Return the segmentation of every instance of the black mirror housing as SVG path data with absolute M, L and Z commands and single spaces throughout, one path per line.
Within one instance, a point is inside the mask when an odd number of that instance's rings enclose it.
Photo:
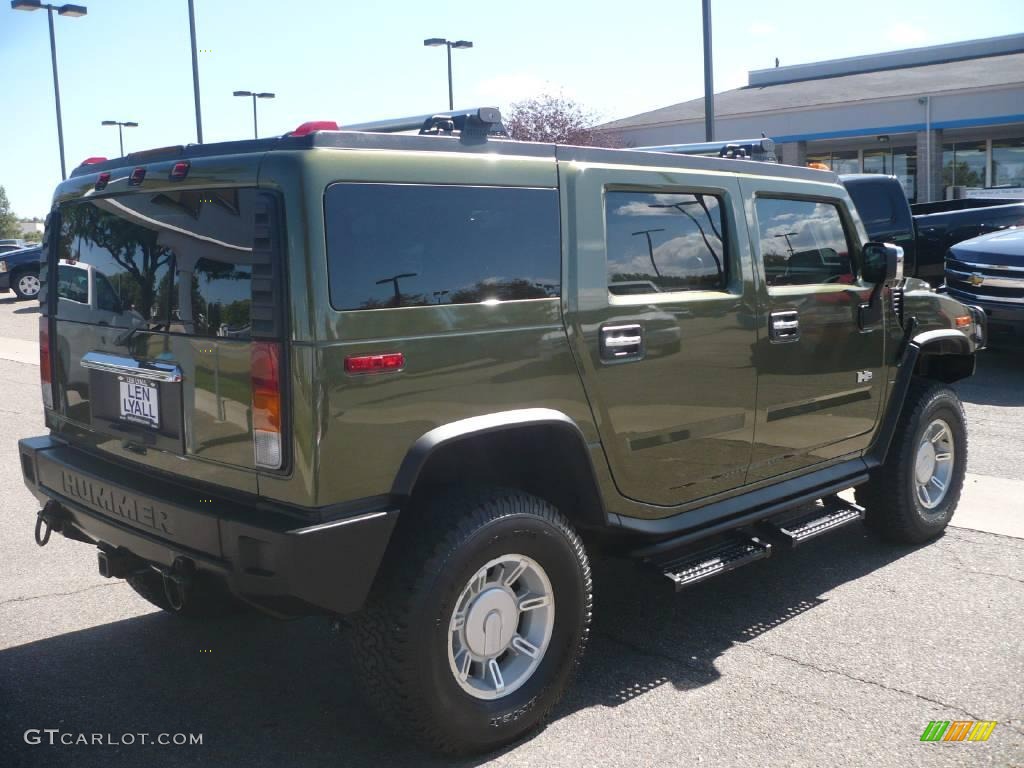
M 891 283 L 902 279 L 903 275 L 904 253 L 901 247 L 889 243 L 869 242 L 862 247 L 862 276 L 868 282 L 875 284 Z

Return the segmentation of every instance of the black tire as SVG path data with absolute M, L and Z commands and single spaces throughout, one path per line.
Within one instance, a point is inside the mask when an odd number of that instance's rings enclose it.
M 235 598 L 219 583 L 198 573 L 194 578 L 194 584 L 187 598 L 180 607 L 174 607 L 168 599 L 164 588 L 162 575 L 155 570 L 149 569 L 129 576 L 125 579 L 133 590 L 146 600 L 164 611 L 184 618 L 195 619 L 206 619 L 236 614 L 245 611 L 245 606 Z
M 931 540 L 942 534 L 953 515 L 960 497 L 966 469 L 968 443 L 964 411 L 957 394 L 948 386 L 925 380 L 916 380 L 911 386 L 885 464 L 874 471 L 869 482 L 855 489 L 856 499 L 865 509 L 865 521 L 869 528 L 890 541 L 907 544 L 920 544 Z M 926 509 L 917 495 L 915 455 L 925 431 L 936 419 L 944 420 L 952 433 L 953 459 L 952 473 L 941 501 L 932 509 Z
M 37 270 L 25 269 L 14 273 L 10 277 L 10 284 L 11 288 L 19 300 L 24 300 L 37 299 L 39 294 L 39 274 Z M 22 285 L 23 278 L 32 285 Z M 34 283 L 30 278 L 35 278 Z
M 353 665 L 366 695 L 385 721 L 399 726 L 426 747 L 449 755 L 486 751 L 515 740 L 541 723 L 566 691 L 582 657 L 589 634 L 592 603 L 590 564 L 580 539 L 563 516 L 548 502 L 516 490 L 491 489 L 454 491 L 433 497 L 402 514 L 410 517 L 398 526 L 380 576 L 363 611 L 353 617 L 347 636 L 352 646 Z M 544 569 L 552 587 L 555 609 L 551 638 L 541 663 L 520 688 L 500 698 L 487 700 L 472 697 L 457 684 L 449 664 L 450 623 L 459 595 L 472 576 L 492 559 L 513 553 L 531 558 Z

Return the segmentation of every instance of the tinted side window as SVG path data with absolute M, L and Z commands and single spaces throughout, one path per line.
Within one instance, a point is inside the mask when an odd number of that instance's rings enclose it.
M 834 204 L 811 201 L 758 197 L 755 202 L 760 241 L 760 250 L 764 265 L 768 286 L 803 285 L 826 283 L 852 284 L 854 280 L 850 251 L 838 209 Z
M 606 193 L 606 231 L 608 284 L 611 294 L 624 295 L 693 290 L 724 290 L 727 284 L 727 258 L 724 238 L 725 226 L 721 200 L 713 195 L 672 193 L 667 194 L 613 191 Z
M 338 310 L 373 309 L 556 297 L 560 295 L 560 234 L 557 190 L 545 189 L 420 185 L 335 183 L 325 193 L 325 214 L 331 305 Z

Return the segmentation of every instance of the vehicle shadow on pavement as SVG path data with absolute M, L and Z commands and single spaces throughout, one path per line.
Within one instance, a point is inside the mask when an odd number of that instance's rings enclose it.
M 369 713 L 353 686 L 343 644 L 322 618 L 285 622 L 249 615 L 205 623 L 188 622 L 157 612 L 0 651 L 0 763 L 6 766 L 173 765 L 192 764 L 254 766 L 366 766 L 479 765 L 496 755 L 460 761 L 432 758 L 401 739 Z M 783 553 L 677 595 L 668 580 L 631 563 L 609 560 L 596 566 L 594 630 L 588 654 L 577 683 L 553 715 L 555 721 L 578 710 L 597 706 L 614 707 L 667 682 L 682 690 L 698 688 L 719 679 L 714 660 L 734 644 L 745 642 L 824 602 L 823 593 L 876 570 L 914 550 L 887 546 L 867 536 L 861 526 L 853 526 L 797 551 Z M 203 733 L 202 746 L 25 746 L 23 734 L 29 728 L 57 728 L 70 733 Z M 138 599 L 120 589 L 116 599 Z
M 979 353 L 975 375 L 969 378 L 956 383 L 955 387 L 963 401 L 974 404 L 1013 407 L 1024 406 L 1024 354 L 1019 350 L 986 350 Z

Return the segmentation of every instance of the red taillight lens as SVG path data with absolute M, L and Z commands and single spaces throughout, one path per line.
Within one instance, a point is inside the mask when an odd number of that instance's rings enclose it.
M 339 130 L 338 124 L 333 121 L 310 121 L 302 124 L 288 135 L 295 137 L 299 137 L 307 135 L 320 130 Z
M 190 163 L 186 161 L 182 161 L 174 164 L 169 175 L 170 180 L 183 180 L 187 175 L 190 168 Z
M 398 371 L 404 368 L 404 354 L 400 353 L 386 353 L 388 354 L 361 356 L 350 356 L 345 358 L 344 364 L 346 372 L 352 374 L 359 374 L 392 371 Z
M 280 346 L 275 342 L 253 342 L 251 353 L 251 377 L 255 463 L 261 467 L 275 469 L 281 468 L 283 455 L 281 430 L 282 424 L 282 410 L 280 380 Z
M 40 378 L 42 395 L 44 404 L 47 408 L 53 408 L 52 373 L 48 317 L 39 317 Z

